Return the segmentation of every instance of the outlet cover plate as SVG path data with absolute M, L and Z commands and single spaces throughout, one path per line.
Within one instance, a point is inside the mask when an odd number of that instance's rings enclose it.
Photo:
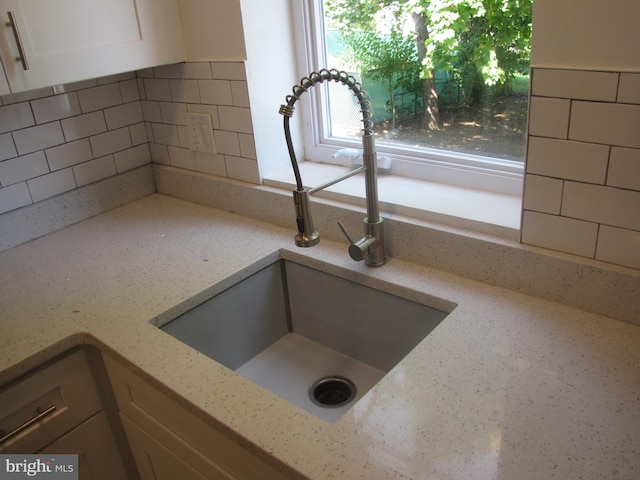
M 187 127 L 187 132 L 190 145 L 190 149 L 194 151 L 215 154 L 217 153 L 213 133 L 213 129 L 210 115 L 201 113 L 190 113 L 186 112 L 185 116 Z

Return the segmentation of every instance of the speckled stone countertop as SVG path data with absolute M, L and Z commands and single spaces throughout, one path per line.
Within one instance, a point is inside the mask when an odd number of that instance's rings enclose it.
M 640 474 L 640 327 L 391 258 L 384 268 L 370 269 L 349 259 L 344 246 L 326 240 L 312 249 L 294 248 L 290 230 L 156 194 L 0 253 L 0 385 L 77 344 L 92 343 L 121 356 L 253 444 L 308 478 L 363 479 L 409 478 L 414 479 L 636 479 Z M 335 424 L 326 423 L 275 396 L 164 333 L 152 324 L 171 318 L 279 258 L 286 258 L 441 308 L 456 307 L 439 326 Z

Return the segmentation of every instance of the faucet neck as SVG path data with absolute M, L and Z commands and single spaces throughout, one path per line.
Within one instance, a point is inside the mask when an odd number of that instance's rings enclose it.
M 377 154 L 375 148 L 375 144 L 373 135 L 368 135 L 364 134 L 362 138 L 363 150 L 363 165 L 365 168 L 365 185 L 367 212 L 368 223 L 377 223 L 379 219 L 378 191 L 377 186 Z

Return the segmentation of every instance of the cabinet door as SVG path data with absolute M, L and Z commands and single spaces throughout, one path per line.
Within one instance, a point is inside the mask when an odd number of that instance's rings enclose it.
M 100 412 L 63 436 L 39 452 L 45 454 L 78 454 L 78 480 L 125 480 L 129 478 L 123 464 L 110 426 L 104 412 Z
M 154 453 L 158 447 L 148 440 L 161 444 L 179 460 L 186 461 L 195 472 L 199 472 L 209 479 L 228 478 L 271 480 L 286 480 L 286 476 L 203 420 L 202 415 L 194 413 L 186 405 L 178 403 L 109 355 L 105 355 L 104 359 L 118 405 L 128 439 L 142 477 L 151 479 L 162 478 L 144 474 L 145 471 L 155 471 L 148 462 L 153 463 Z M 157 453 L 158 462 L 162 461 L 163 456 Z
M 150 435 L 125 415 L 121 415 L 124 427 L 142 480 L 234 480 L 232 476 L 225 472 L 212 462 L 180 439 L 169 432 L 159 437 Z
M 181 30 L 178 0 L 0 0 L 0 52 L 11 91 L 15 92 L 66 83 L 158 65 L 183 61 L 185 57 Z

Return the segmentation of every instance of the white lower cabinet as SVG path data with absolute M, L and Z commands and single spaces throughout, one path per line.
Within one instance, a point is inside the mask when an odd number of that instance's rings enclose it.
M 88 359 L 83 348 L 71 352 L 0 388 L 0 454 L 32 454 L 39 453 L 78 454 L 80 480 L 124 480 L 130 478 L 126 471 L 112 428 L 103 409 L 103 403 Z
M 120 460 L 120 453 L 117 447 L 110 425 L 104 412 L 100 412 L 38 452 L 44 454 L 62 454 L 71 453 L 78 454 L 78 471 L 80 480 L 105 480 L 126 479 L 130 478 Z
M 117 360 L 105 355 L 105 363 L 116 398 L 127 437 L 142 480 L 199 479 L 241 479 L 284 480 L 288 477 L 225 435 L 204 419 L 149 383 Z
M 175 479 L 188 480 L 226 480 L 234 478 L 191 446 L 174 435 L 168 432 L 160 436 L 160 441 L 156 439 L 123 414 L 122 419 L 137 466 L 142 479 L 171 480 Z

